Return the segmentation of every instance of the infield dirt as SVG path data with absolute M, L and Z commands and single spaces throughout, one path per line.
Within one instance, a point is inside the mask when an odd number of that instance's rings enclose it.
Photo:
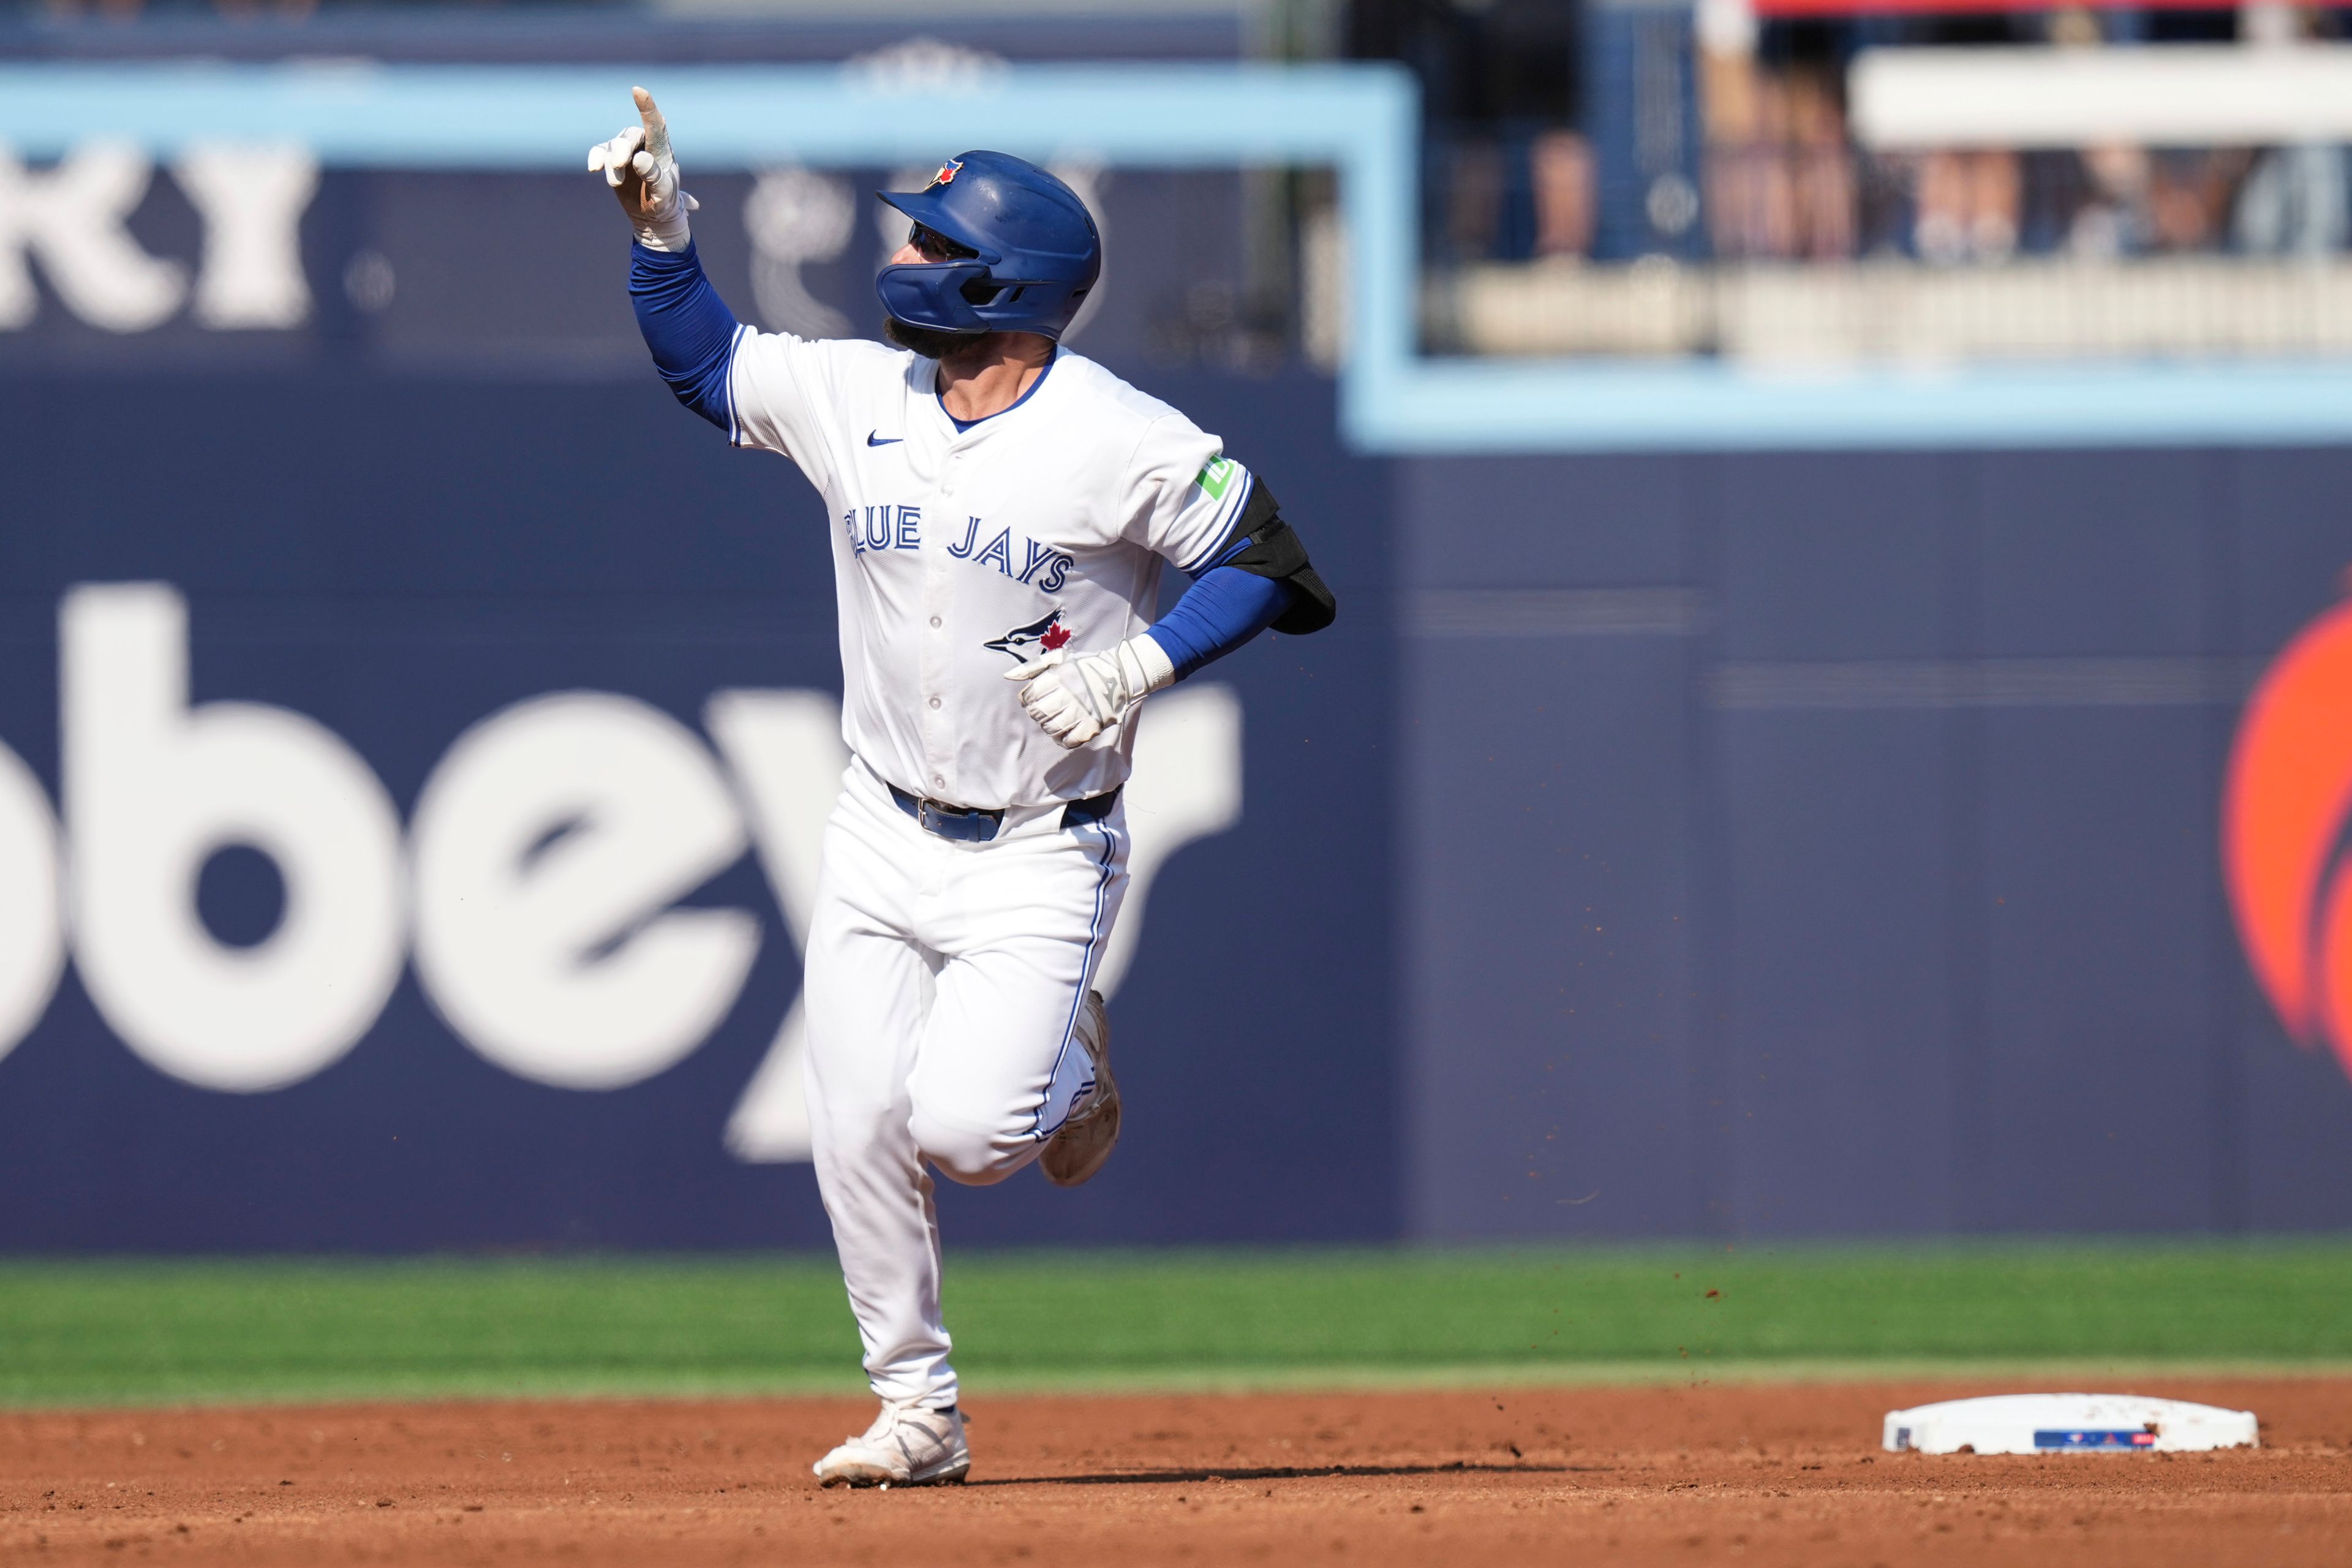
M 1898 1564 L 2340 1564 L 2352 1561 L 2352 1379 L 2140 1380 L 2131 1389 L 2256 1410 L 2265 1447 L 2216 1455 L 1929 1458 L 1876 1449 L 1885 1409 L 2014 1386 L 1938 1383 L 1514 1389 L 1491 1392 L 976 1398 L 970 1405 L 975 1467 L 966 1487 L 879 1492 L 821 1491 L 808 1476 L 811 1458 L 870 1417 L 869 1405 L 836 1400 L 480 1403 L 0 1415 L 0 1556 L 15 1560 L 318 1564 L 1104 1563 L 1117 1567 L 1232 1562 Z

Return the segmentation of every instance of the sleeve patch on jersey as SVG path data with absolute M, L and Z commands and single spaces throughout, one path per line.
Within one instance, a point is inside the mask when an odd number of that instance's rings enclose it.
M 1255 504 L 1255 498 L 1261 487 L 1255 476 L 1236 465 L 1225 497 L 1215 503 L 1209 521 L 1214 526 L 1226 519 L 1244 516 Z M 1196 575 L 1214 563 L 1222 553 L 1237 547 L 1241 534 L 1246 531 L 1245 525 L 1234 524 L 1212 536 L 1219 541 L 1191 560 L 1179 565 L 1189 575 Z
M 1240 468 L 1233 460 L 1220 456 L 1206 465 L 1196 478 L 1195 483 L 1213 499 L 1223 502 Z

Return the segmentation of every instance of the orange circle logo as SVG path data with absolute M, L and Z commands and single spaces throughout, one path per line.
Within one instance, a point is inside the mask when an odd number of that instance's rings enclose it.
M 2352 601 L 2326 613 L 2295 637 L 2264 674 L 2242 717 L 2230 760 L 2223 805 L 2222 842 L 2225 879 L 2239 933 L 2257 980 L 2291 1037 L 2308 1049 L 2326 1040 L 2352 1074 L 2352 858 L 2347 828 L 2352 826 Z

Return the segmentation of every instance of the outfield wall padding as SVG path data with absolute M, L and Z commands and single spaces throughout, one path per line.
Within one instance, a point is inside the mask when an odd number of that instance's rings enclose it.
M 2339 1229 L 2352 1220 L 2352 1087 L 2329 1048 L 2290 1041 L 2250 978 L 2223 896 L 2217 826 L 2225 758 L 2248 685 L 2341 592 L 2352 456 L 2336 449 L 1364 459 L 1339 445 L 1328 383 L 1127 366 L 1269 478 L 1342 604 L 1330 633 L 1261 643 L 1216 669 L 1244 715 L 1241 819 L 1180 849 L 1154 879 L 1140 951 L 1115 1004 L 1129 1131 L 1106 1176 L 1077 1194 L 1030 1180 L 941 1200 L 955 1243 Z M 328 364 L 8 373 L 0 388 L 12 447 L 0 735 L 58 798 L 58 608 L 75 583 L 168 582 L 188 605 L 193 700 L 274 703 L 316 717 L 367 761 L 405 820 L 428 773 L 466 728 L 520 699 L 579 689 L 636 698 L 701 736 L 705 701 L 728 688 L 837 690 L 824 518 L 788 464 L 730 451 L 645 374 L 395 374 Z M 292 1087 L 247 1095 L 184 1084 L 128 1049 L 72 971 L 0 1076 L 0 1247 L 42 1250 L 820 1246 L 827 1234 L 806 1165 L 735 1159 L 723 1131 L 796 993 L 799 965 L 773 891 L 746 858 L 688 897 L 756 915 L 763 945 L 725 1018 L 675 1068 L 604 1092 L 528 1083 L 464 1046 L 405 971 L 381 1018 L 346 1056 Z M 276 891 L 230 857 L 197 889 L 215 930 L 266 931 Z

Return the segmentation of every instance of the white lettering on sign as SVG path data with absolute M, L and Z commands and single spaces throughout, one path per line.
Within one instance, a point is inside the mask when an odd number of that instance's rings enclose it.
M 200 1087 L 246 1092 L 280 1088 L 311 1076 L 345 1054 L 372 1026 L 401 973 L 404 905 L 398 814 L 377 776 L 347 743 L 315 721 L 282 708 L 232 701 L 189 707 L 185 602 L 165 584 L 82 586 L 68 594 L 61 611 L 62 763 L 76 962 L 93 1003 L 128 1046 L 161 1070 Z M 196 877 L 213 852 L 237 844 L 258 849 L 276 864 L 287 891 L 278 926 L 252 948 L 231 948 L 214 939 L 194 909 Z
M 319 165 L 308 150 L 299 146 L 215 143 L 192 147 L 173 164 L 173 177 L 202 216 L 205 226 L 203 260 L 196 283 L 193 312 L 199 324 L 217 330 L 291 329 L 307 320 L 312 301 L 301 263 L 299 224 L 319 185 Z
M 81 143 L 47 173 L 32 173 L 0 148 L 0 328 L 20 328 L 30 323 L 37 311 L 37 298 L 26 259 L 37 256 L 47 279 L 68 310 L 89 324 L 115 332 L 138 332 L 159 325 L 181 309 L 188 289 L 183 264 L 149 256 L 124 226 L 145 195 L 153 172 L 148 156 L 129 143 L 102 141 Z
M 320 184 L 319 164 L 308 149 L 297 145 L 209 143 L 193 146 L 172 166 L 174 178 L 204 222 L 203 255 L 192 289 L 184 262 L 147 254 L 127 226 L 149 192 L 154 172 L 149 156 L 131 142 L 101 140 L 79 143 L 48 171 L 31 171 L 0 145 L 0 330 L 25 329 L 39 313 L 32 259 L 68 312 L 89 324 L 116 333 L 142 332 L 162 325 L 193 300 L 192 316 L 199 325 L 215 330 L 286 330 L 300 325 L 310 315 L 311 297 L 302 266 L 299 225 Z
M 168 584 L 78 586 L 60 607 L 62 836 L 32 771 L 0 745 L 0 1055 L 24 1038 L 50 1003 L 69 947 L 93 1004 L 131 1050 L 167 1076 L 215 1091 L 260 1092 L 297 1084 L 340 1060 L 373 1026 L 400 975 L 406 937 L 425 996 L 456 1035 L 490 1062 L 532 1081 L 582 1091 L 621 1089 L 673 1067 L 702 1045 L 739 1000 L 761 944 L 760 921 L 751 910 L 680 905 L 753 847 L 795 947 L 805 951 L 824 829 L 847 762 L 835 700 L 809 690 L 729 690 L 712 696 L 703 719 L 719 752 L 660 710 L 622 695 L 579 690 L 529 699 L 461 733 L 425 783 L 404 851 L 398 813 L 370 766 L 318 721 L 281 707 L 229 700 L 189 705 L 188 606 Z M 1177 847 L 1239 819 L 1242 713 L 1229 688 L 1201 684 L 1163 695 L 1139 730 L 1127 805 L 1132 845 L 1126 910 L 1097 978 L 1108 994 L 1128 969 L 1152 878 Z M 752 1163 L 808 1159 L 804 1028 L 796 997 L 725 1128 L 726 1147 Z M 286 886 L 278 925 L 249 948 L 217 941 L 196 909 L 197 879 L 212 855 L 240 845 L 268 857 Z
M 488 1058 L 528 1079 L 576 1089 L 608 1089 L 636 1082 L 677 1063 L 705 1038 L 734 1002 L 759 948 L 759 922 L 744 910 L 668 907 L 742 856 L 745 828 L 709 752 L 677 721 L 633 698 L 579 691 L 535 699 L 497 713 L 460 736 L 425 784 L 413 821 L 416 966 L 428 995 L 456 1033 Z

